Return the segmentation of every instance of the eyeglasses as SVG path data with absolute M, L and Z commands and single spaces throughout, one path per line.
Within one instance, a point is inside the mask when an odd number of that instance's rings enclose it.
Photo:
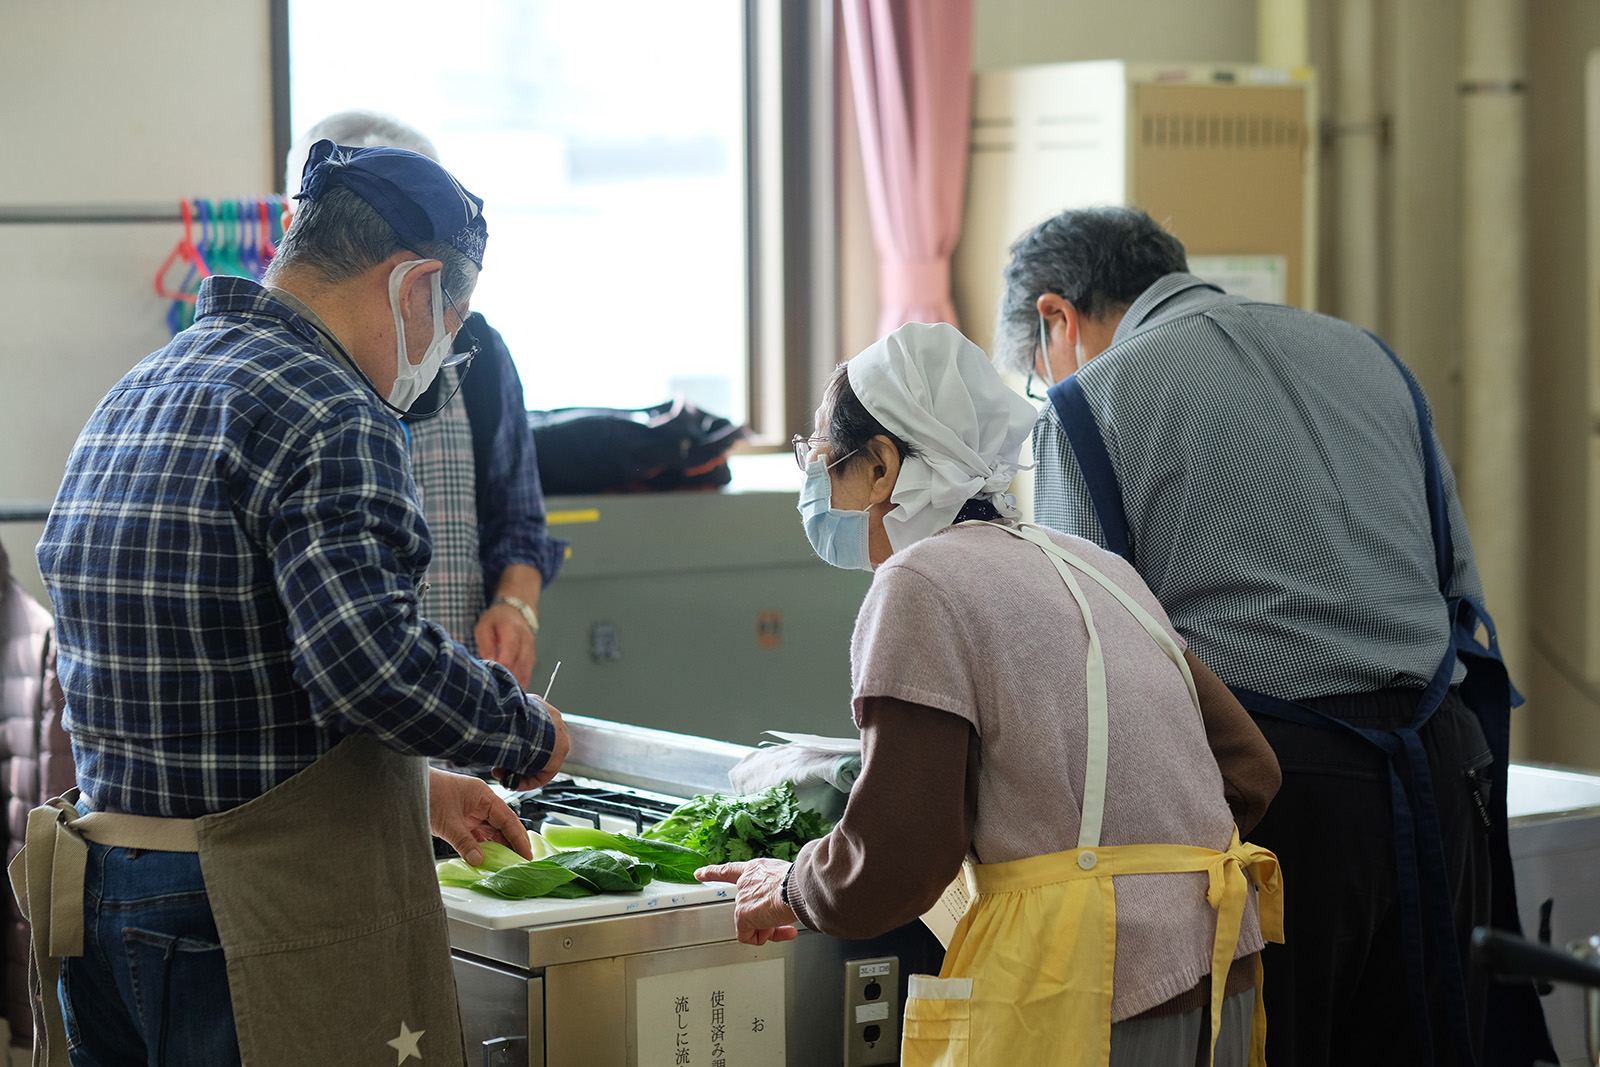
M 1046 388 L 1046 395 L 1035 394 L 1032 384 L 1036 376 L 1034 368 L 1038 361 L 1037 356 L 1030 366 L 1028 377 L 1025 384 L 1025 395 L 1036 401 L 1049 401 L 1048 389 L 1054 387 L 1057 383 L 1047 377 L 1049 383 Z M 1047 376 L 1051 375 L 1049 360 L 1048 334 L 1045 320 L 1042 313 L 1039 317 L 1039 353 L 1042 357 L 1047 371 Z
M 819 436 L 808 436 L 797 434 L 792 438 L 797 465 L 803 473 L 807 469 L 810 454 L 813 450 L 813 442 L 828 440 Z M 825 469 L 830 470 L 855 454 L 857 450 L 852 451 L 826 464 Z
M 452 351 L 442 362 L 441 367 L 455 367 L 471 361 L 480 353 L 481 347 L 475 337 L 468 333 L 467 340 L 471 343 L 465 351 Z M 441 282 L 441 291 L 450 308 L 455 312 L 461 325 L 458 329 L 457 339 L 465 326 L 465 319 L 461 314 L 458 304 Z

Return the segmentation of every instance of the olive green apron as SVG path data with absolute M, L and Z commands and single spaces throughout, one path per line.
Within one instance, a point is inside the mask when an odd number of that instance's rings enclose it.
M 244 806 L 194 820 L 158 819 L 102 813 L 79 816 L 75 790 L 30 813 L 27 846 L 10 867 L 13 889 L 32 922 L 36 1029 L 35 1065 L 68 1064 L 56 984 L 60 957 L 83 953 L 83 879 L 88 839 L 106 844 L 174 851 L 197 851 L 226 962 L 242 1061 L 250 1067 L 300 1067 L 306 1063 L 460 1065 L 466 1063 L 444 913 L 435 878 L 429 827 L 426 763 L 422 758 L 402 756 L 363 736 L 348 737 L 310 766 Z

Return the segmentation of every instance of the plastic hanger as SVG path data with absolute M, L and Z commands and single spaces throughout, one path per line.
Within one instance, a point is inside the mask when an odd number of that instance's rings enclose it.
M 257 205 L 259 201 L 240 199 L 235 202 L 240 240 L 240 261 L 249 277 L 259 279 L 264 269 L 265 263 L 261 256 Z
M 197 275 L 202 278 L 212 273 L 194 240 L 194 210 L 191 201 L 184 201 L 181 205 L 183 233 L 177 244 L 158 269 L 155 276 L 155 289 L 157 294 L 168 299 L 193 303 L 196 298 L 197 282 L 194 289 L 189 288 L 190 279 Z M 182 283 L 175 289 L 168 287 L 166 280 L 172 267 L 179 262 L 184 263 L 188 269 Z
M 180 202 L 183 234 L 155 274 L 156 293 L 172 302 L 166 314 L 166 322 L 173 335 L 193 324 L 195 305 L 201 281 L 211 275 L 230 275 L 260 279 L 275 255 L 287 224 L 288 205 L 284 197 L 276 195 L 215 201 L 197 198 Z M 172 283 L 180 263 L 184 268 L 180 282 Z
M 282 215 L 277 205 L 279 197 L 273 196 L 257 200 L 260 235 L 260 240 L 263 268 L 270 263 L 277 250 L 277 243 L 275 239 L 274 215 Z

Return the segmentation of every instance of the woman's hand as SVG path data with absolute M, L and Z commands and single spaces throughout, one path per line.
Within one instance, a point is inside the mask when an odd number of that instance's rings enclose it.
M 745 944 L 762 945 L 769 941 L 791 940 L 798 936 L 796 913 L 782 900 L 782 884 L 791 864 L 780 860 L 765 858 L 705 867 L 695 871 L 695 877 L 702 882 L 732 882 L 737 884 L 735 915 L 738 941 Z
M 525 859 L 532 859 L 531 843 L 526 830 L 507 804 L 481 779 L 430 768 L 429 775 L 430 828 L 433 834 L 449 843 L 468 864 L 475 867 L 481 865 L 483 858 L 478 842 L 495 841 L 510 847 Z

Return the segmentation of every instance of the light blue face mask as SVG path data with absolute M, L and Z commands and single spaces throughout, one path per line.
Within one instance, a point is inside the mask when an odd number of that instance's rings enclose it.
M 808 540 L 820 558 L 831 565 L 844 569 L 873 570 L 868 553 L 868 513 L 864 511 L 838 510 L 831 507 L 831 483 L 828 464 L 819 456 L 808 463 L 799 498 L 798 508 Z

